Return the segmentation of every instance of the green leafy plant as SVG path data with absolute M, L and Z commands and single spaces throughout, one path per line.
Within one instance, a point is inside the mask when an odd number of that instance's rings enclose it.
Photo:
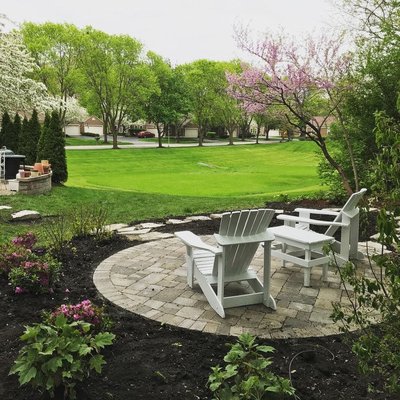
M 72 399 L 76 398 L 75 386 L 77 382 L 89 377 L 91 370 L 101 374 L 102 367 L 105 363 L 104 357 L 100 353 L 103 348 L 113 343 L 115 335 L 108 332 L 92 333 L 93 326 L 89 323 L 81 321 L 68 322 L 67 317 L 61 313 L 56 318 L 53 325 L 41 323 L 26 327 L 25 331 L 21 338 L 26 344 L 20 352 L 9 374 L 18 374 L 20 385 L 29 384 L 40 391 L 48 393 L 53 398 L 56 389 L 62 387 L 64 394 L 64 399 Z
M 101 240 L 104 239 L 112 233 L 104 229 L 107 222 L 108 214 L 108 209 L 104 205 L 92 204 L 86 204 L 72 212 L 70 217 L 72 234 L 74 236 L 86 236 L 94 234 L 97 240 Z
M 36 294 L 47 293 L 51 292 L 55 284 L 59 278 L 59 272 L 61 267 L 60 263 L 48 254 L 42 257 L 36 256 L 35 254 L 31 253 L 30 257 L 20 262 L 18 266 L 13 267 L 10 271 L 8 277 L 10 283 L 16 294 L 18 294 L 26 292 Z
M 368 256 L 370 275 L 364 276 L 359 274 L 354 264 L 348 263 L 338 271 L 344 284 L 348 299 L 349 306 L 340 303 L 334 304 L 334 311 L 332 316 L 334 321 L 341 322 L 343 331 L 347 332 L 356 327 L 360 333 L 352 343 L 352 350 L 356 354 L 361 372 L 380 376 L 387 391 L 400 393 L 400 256 L 399 249 L 400 241 L 397 231 L 397 221 L 399 213 L 400 174 L 400 126 L 382 113 L 377 113 L 376 118 L 376 143 L 379 149 L 371 176 L 373 190 L 375 195 L 383 206 L 379 213 L 377 222 L 379 234 L 378 242 L 382 245 L 380 254 Z M 384 253 L 384 246 L 391 249 L 391 253 Z M 371 390 L 377 389 L 371 386 Z
M 42 236 L 49 249 L 55 253 L 60 252 L 67 242 L 68 243 L 72 238 L 70 223 L 67 215 L 60 215 L 48 223 L 43 226 Z
M 267 369 L 272 363 L 271 357 L 265 357 L 264 354 L 272 353 L 275 349 L 270 346 L 259 345 L 255 342 L 256 338 L 248 333 L 245 333 L 239 336 L 237 343 L 233 344 L 224 359 L 227 364 L 224 368 L 217 366 L 212 368 L 212 372 L 209 377 L 208 382 L 209 387 L 213 394 L 215 399 L 220 400 L 237 400 L 241 399 L 245 400 L 279 398 L 285 395 L 294 395 L 294 389 L 289 380 L 276 375 Z
M 93 325 L 93 330 L 97 332 L 98 331 L 106 330 L 110 328 L 112 324 L 111 321 L 105 313 L 103 307 L 99 307 L 93 304 L 90 300 L 86 299 L 76 304 L 63 304 L 51 313 L 45 314 L 45 322 L 47 323 L 54 324 L 56 319 L 58 315 L 62 314 L 66 317 L 68 322 L 82 321 L 87 322 Z

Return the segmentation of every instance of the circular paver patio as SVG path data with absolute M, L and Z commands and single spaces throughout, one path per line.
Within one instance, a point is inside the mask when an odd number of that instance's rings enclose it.
M 173 238 L 144 243 L 124 250 L 103 261 L 97 268 L 93 277 L 95 285 L 102 295 L 120 307 L 154 320 L 185 328 L 212 333 L 238 336 L 245 331 L 264 338 L 277 338 L 323 336 L 339 332 L 339 326 L 329 319 L 332 309 L 332 301 L 349 302 L 337 274 L 330 269 L 327 282 L 322 282 L 322 268 L 314 268 L 311 277 L 311 287 L 303 287 L 303 271 L 296 266 L 282 267 L 280 262 L 272 257 L 271 293 L 277 301 L 277 310 L 274 311 L 262 305 L 257 305 L 227 309 L 225 319 L 218 316 L 211 308 L 197 284 L 192 290 L 186 283 L 185 254 L 185 247 L 179 239 Z M 260 247 L 251 265 L 262 279 L 263 252 Z M 362 261 L 358 268 L 366 269 L 367 263 Z M 212 237 L 208 236 L 202 239 L 212 243 Z

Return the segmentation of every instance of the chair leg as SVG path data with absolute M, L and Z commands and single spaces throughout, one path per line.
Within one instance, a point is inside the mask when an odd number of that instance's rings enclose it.
M 323 270 L 322 280 L 325 282 L 327 281 L 328 269 L 328 264 L 325 264 L 322 266 Z
M 310 285 L 310 279 L 311 271 L 311 267 L 305 267 L 304 272 L 304 286 L 309 287 Z M 306 248 L 305 253 L 305 260 L 306 262 L 311 261 L 312 257 L 312 255 L 311 250 L 307 250 Z
M 187 247 L 186 261 L 187 275 L 187 282 L 189 287 L 193 288 L 194 282 L 194 264 L 192 248 L 188 246 Z
M 282 253 L 286 253 L 287 249 L 287 245 L 286 243 L 282 243 Z M 282 260 L 282 266 L 285 267 L 286 267 L 286 262 L 283 258 Z
M 304 270 L 304 286 L 306 287 L 308 287 L 312 286 L 310 284 L 311 268 L 307 267 L 305 267 Z

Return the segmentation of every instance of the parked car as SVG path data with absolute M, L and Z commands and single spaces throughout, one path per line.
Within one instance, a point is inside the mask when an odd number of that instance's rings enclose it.
M 142 131 L 137 134 L 138 139 L 139 138 L 151 138 L 155 137 L 155 134 L 151 132 L 147 131 Z

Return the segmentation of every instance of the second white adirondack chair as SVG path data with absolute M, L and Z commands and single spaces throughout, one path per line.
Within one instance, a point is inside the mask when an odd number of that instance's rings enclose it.
M 280 215 L 276 218 L 284 221 L 284 225 L 269 229 L 274 233 L 277 241 L 282 244 L 272 251 L 272 255 L 283 260 L 283 265 L 287 261 L 304 267 L 304 286 L 310 286 L 310 271 L 313 266 L 323 266 L 324 270 L 323 278 L 326 278 L 328 263 L 331 258 L 323 253 L 323 246 L 328 244 L 332 245 L 336 261 L 341 264 L 351 259 L 360 259 L 364 256 L 358 250 L 359 226 L 359 211 L 358 204 L 368 189 L 361 189 L 360 191 L 352 194 L 340 211 L 322 210 L 303 208 L 294 209 L 300 216 Z M 329 226 L 324 234 L 320 234 L 310 230 L 310 225 Z M 312 214 L 324 215 L 334 217 L 334 221 L 325 221 L 310 218 Z M 339 228 L 340 230 L 340 240 L 335 240 L 334 235 Z
M 219 233 L 214 235 L 218 246 L 212 246 L 205 243 L 197 236 L 189 231 L 176 232 L 175 235 L 185 243 L 187 251 L 186 260 L 188 286 L 193 287 L 195 279 L 197 281 L 212 308 L 223 318 L 225 317 L 224 309 L 234 307 L 262 303 L 268 307 L 276 310 L 276 304 L 269 292 L 270 278 L 270 257 L 271 243 L 274 237 L 267 229 L 275 210 L 261 209 L 259 210 L 247 210 L 223 213 Z M 261 242 L 264 242 L 264 278 L 262 283 L 253 270 L 249 266 Z M 231 282 L 247 281 L 254 292 L 229 296 L 225 296 L 225 285 Z

